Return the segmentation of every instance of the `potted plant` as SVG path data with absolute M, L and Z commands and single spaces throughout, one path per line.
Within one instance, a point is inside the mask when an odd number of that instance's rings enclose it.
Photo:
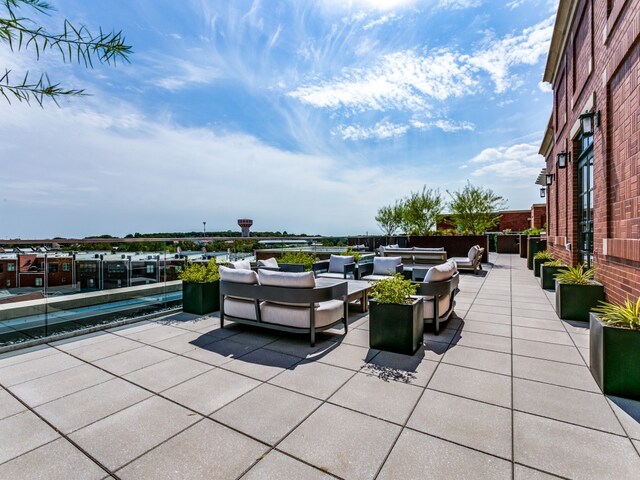
M 370 291 L 369 317 L 370 321 L 369 333 L 370 347 L 382 350 L 404 354 L 413 355 L 419 347 L 423 340 L 424 325 L 423 310 L 423 302 L 421 298 L 411 298 L 417 292 L 417 285 L 403 278 L 402 274 L 397 274 L 389 278 L 377 281 L 372 287 Z
M 546 239 L 543 239 L 539 236 L 529 236 L 527 240 L 527 268 L 531 270 L 534 268 L 533 262 L 534 256 L 537 252 L 546 249 Z
M 633 303 L 628 297 L 623 305 L 602 302 L 599 306 L 595 307 L 590 315 L 590 369 L 597 383 L 605 394 L 640 400 L 640 297 Z
M 566 269 L 556 274 L 556 312 L 561 319 L 565 319 L 583 321 L 589 321 L 589 311 L 598 304 L 599 301 L 604 301 L 604 288 L 602 284 L 593 280 L 595 269 L 586 269 L 581 265 L 573 267 L 567 265 Z
M 214 312 L 219 310 L 219 278 L 218 265 L 212 260 L 206 264 L 190 262 L 179 274 L 179 279 L 183 280 L 183 312 L 192 313 L 201 315 Z
M 278 261 L 278 265 L 283 271 L 296 272 L 310 271 L 317 260 L 315 256 L 309 253 L 298 251 L 289 251 L 282 254 Z
M 540 269 L 541 285 L 543 289 L 555 290 L 555 278 L 556 274 L 563 270 L 566 270 L 567 266 L 561 260 L 557 259 L 556 260 L 548 261 L 542 264 Z
M 549 251 L 545 249 L 535 253 L 533 258 L 534 272 L 534 276 L 539 277 L 541 274 L 540 269 L 543 263 L 555 260 Z

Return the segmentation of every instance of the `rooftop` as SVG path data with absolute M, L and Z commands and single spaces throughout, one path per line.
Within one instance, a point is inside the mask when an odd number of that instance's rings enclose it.
M 315 348 L 309 347 L 307 338 L 230 325 L 220 330 L 217 316 L 201 317 L 180 313 L 152 322 L 140 323 L 0 357 L 0 478 L 77 478 L 81 471 L 85 478 L 224 478 L 346 478 L 351 479 L 472 478 L 638 478 L 640 467 L 640 403 L 602 395 L 588 370 L 589 335 L 585 324 L 558 320 L 553 307 L 554 295 L 542 290 L 522 259 L 514 255 L 492 255 L 484 276 L 462 275 L 456 313 L 439 335 L 425 334 L 425 345 L 412 357 L 369 349 L 367 314 L 352 314 L 348 335 L 338 330 L 320 336 Z

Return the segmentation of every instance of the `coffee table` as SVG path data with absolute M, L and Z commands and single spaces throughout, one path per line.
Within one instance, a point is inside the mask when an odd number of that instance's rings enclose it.
M 316 285 L 321 286 L 329 286 L 344 282 L 348 282 L 348 301 L 351 303 L 360 300 L 360 309 L 363 313 L 368 311 L 368 291 L 371 287 L 370 282 L 359 280 L 347 280 L 324 278 L 316 278 Z

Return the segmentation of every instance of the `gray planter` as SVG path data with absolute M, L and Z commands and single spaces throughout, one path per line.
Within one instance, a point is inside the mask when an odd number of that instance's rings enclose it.
M 594 307 L 598 305 L 599 301 L 604 301 L 604 289 L 603 285 L 597 282 L 586 285 L 575 285 L 559 283 L 556 279 L 556 313 L 561 319 L 574 320 L 588 322 L 590 310 Z
M 597 314 L 590 313 L 590 369 L 593 376 L 603 393 L 630 399 L 640 400 L 640 330 L 633 330 L 616 327 L 603 323 Z
M 422 343 L 424 330 L 423 305 L 422 299 L 417 299 L 411 304 L 382 304 L 370 299 L 369 309 L 370 327 L 369 326 L 370 347 L 376 349 L 409 355 L 413 355 Z

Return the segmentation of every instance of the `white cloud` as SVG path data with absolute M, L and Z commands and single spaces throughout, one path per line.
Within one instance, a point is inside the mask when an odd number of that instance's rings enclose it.
M 506 4 L 507 8 L 511 9 L 515 9 L 521 6 L 525 3 L 525 0 L 512 0 Z
M 303 86 L 289 93 L 289 95 L 315 107 L 332 109 L 345 108 L 356 112 L 369 110 L 386 111 L 391 109 L 417 111 L 425 109 L 429 99 L 444 100 L 450 97 L 458 97 L 472 92 L 476 84 L 471 74 L 471 69 L 460 62 L 456 54 L 443 50 L 434 51 L 426 56 L 420 56 L 410 50 L 386 55 L 370 68 L 345 69 L 341 77 L 331 80 L 318 82 L 314 85 Z
M 437 120 L 432 124 L 436 127 L 448 133 L 463 131 L 472 131 L 476 128 L 472 123 L 468 122 L 457 122 L 449 120 Z
M 488 72 L 495 84 L 496 93 L 502 93 L 509 89 L 514 80 L 509 69 L 519 65 L 534 65 L 548 52 L 553 31 L 554 19 L 553 16 L 531 27 L 524 30 L 518 35 L 508 35 L 501 39 L 490 39 L 486 41 L 482 48 L 467 58 L 469 64 Z
M 165 70 L 169 64 L 171 72 L 165 76 L 151 80 L 152 83 L 162 88 L 173 91 L 191 87 L 195 85 L 202 85 L 209 84 L 221 76 L 220 72 L 212 66 L 202 65 L 195 62 L 177 58 L 164 58 L 156 64 L 160 69 Z
M 553 88 L 551 84 L 546 82 L 540 81 L 538 84 L 538 86 L 539 90 L 545 93 L 549 93 L 553 92 Z
M 488 148 L 484 150 L 468 162 L 477 166 L 471 175 L 475 176 L 490 175 L 508 179 L 529 179 L 533 182 L 544 165 L 544 160 L 542 156 L 538 154 L 539 144 L 535 143 L 529 144 L 519 144 L 507 147 L 507 146 Z
M 397 15 L 394 13 L 384 15 L 381 17 L 376 19 L 369 22 L 363 26 L 363 30 L 369 30 L 376 27 L 383 25 L 390 22 L 400 21 L 404 17 L 401 15 Z
M 478 7 L 482 5 L 482 0 L 438 0 L 438 7 L 444 9 L 455 10 Z
M 388 121 L 384 121 L 378 123 L 371 127 L 365 127 L 354 125 L 345 126 L 343 125 L 337 128 L 337 133 L 345 140 L 363 140 L 372 138 L 381 139 L 385 139 L 403 135 L 408 131 L 409 127 L 406 125 L 402 125 L 394 124 Z
M 325 8 L 331 11 L 360 10 L 389 11 L 409 7 L 424 0 L 321 0 Z

